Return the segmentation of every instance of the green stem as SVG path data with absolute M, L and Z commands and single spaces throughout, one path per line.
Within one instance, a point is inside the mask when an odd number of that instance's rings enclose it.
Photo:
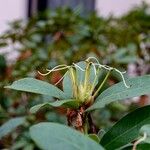
M 97 90 L 94 94 L 93 97 L 95 97 L 99 92 L 105 83 L 109 76 L 112 70 L 109 70 L 105 77 L 103 81 L 100 85 Z

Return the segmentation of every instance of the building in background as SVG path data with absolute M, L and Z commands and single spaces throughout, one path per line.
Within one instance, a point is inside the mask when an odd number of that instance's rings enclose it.
M 7 23 L 8 25 L 8 22 L 18 19 L 27 19 L 27 0 L 6 0 L 2 1 L 2 0 L 0 2 L 0 34 L 8 28 Z
M 150 0 L 117 0 L 118 1 L 110 0 L 96 0 L 95 3 L 95 8 L 99 15 L 101 15 L 105 17 L 107 17 L 112 14 L 112 15 L 116 15 L 114 16 L 118 17 L 125 13 L 129 10 L 135 6 L 140 4 L 144 1 L 147 3 L 150 3 Z
M 117 2 L 114 2 L 114 0 L 12 0 L 6 0 L 4 1 L 0 1 L 0 34 L 8 27 L 7 24 L 9 22 L 16 19 L 27 19 L 28 15 L 29 17 L 33 14 L 37 13 L 37 11 L 42 11 L 46 9 L 46 8 L 50 8 L 54 9 L 57 7 L 66 5 L 72 8 L 76 7 L 80 5 L 83 9 L 83 13 L 87 14 L 89 12 L 95 10 L 99 13 L 98 14 L 106 17 L 112 14 L 116 16 L 119 16 L 126 12 L 130 9 L 136 5 L 141 3 L 143 0 L 138 0 L 134 1 L 128 0 L 117 0 Z M 144 0 L 145 1 L 150 4 L 150 0 Z

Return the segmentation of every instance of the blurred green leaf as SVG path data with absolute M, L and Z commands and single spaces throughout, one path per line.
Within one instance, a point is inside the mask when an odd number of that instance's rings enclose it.
M 14 130 L 19 126 L 25 123 L 25 118 L 23 117 L 15 117 L 17 118 L 13 118 L 4 123 L 1 127 L 0 125 L 0 139 L 8 134 Z

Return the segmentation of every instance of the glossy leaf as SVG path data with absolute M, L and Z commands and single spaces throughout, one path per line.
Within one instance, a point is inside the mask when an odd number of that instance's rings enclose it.
M 65 94 L 59 89 L 53 85 L 50 84 L 46 82 L 42 81 L 32 78 L 26 78 L 13 82 L 13 84 L 12 85 L 4 87 L 6 88 L 22 91 L 34 93 L 45 95 L 52 96 L 58 98 L 65 98 Z
M 101 144 L 108 150 L 116 149 L 125 145 L 133 141 L 137 138 L 139 137 L 139 131 L 142 126 L 146 124 L 150 123 L 150 106 L 146 106 L 141 108 L 140 108 L 130 113 L 124 117 L 113 126 L 103 137 L 101 141 Z
M 79 107 L 79 103 L 75 100 L 72 99 L 68 100 L 61 100 L 52 102 L 48 102 L 46 103 L 40 104 L 33 106 L 30 110 L 31 113 L 35 113 L 40 109 L 45 106 L 57 107 L 64 106 L 62 107 L 73 108 L 78 108 Z
M 129 86 L 130 84 L 130 88 L 126 88 L 123 82 L 121 82 L 112 86 L 104 91 L 104 92 L 97 97 L 96 101 L 92 106 L 87 109 L 87 111 L 90 111 L 96 109 L 103 108 L 105 105 L 110 103 L 114 101 L 121 100 L 138 96 L 148 94 L 150 93 L 150 75 L 144 75 L 146 76 L 134 77 L 136 78 L 131 78 L 126 81 Z
M 18 118 L 13 118 L 6 122 L 1 126 L 0 127 L 0 139 L 8 134 L 14 130 L 19 126 L 23 124 L 24 124 L 25 120 L 25 118 L 23 117 L 16 117 Z
M 100 145 L 91 139 L 79 132 L 66 126 L 60 124 L 54 123 L 40 123 L 36 125 L 35 125 L 30 128 L 30 133 L 31 137 L 34 141 L 41 149 L 46 150 L 55 150 L 59 149 L 66 150 L 104 150 Z

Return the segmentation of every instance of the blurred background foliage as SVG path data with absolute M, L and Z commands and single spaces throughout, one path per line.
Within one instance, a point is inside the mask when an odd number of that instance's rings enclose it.
M 3 87 L 18 79 L 25 77 L 32 77 L 49 82 L 53 84 L 57 82 L 62 76 L 64 72 L 55 72 L 48 76 L 44 77 L 38 74 L 37 71 L 40 71 L 44 73 L 46 68 L 51 68 L 59 64 L 70 64 L 85 59 L 90 56 L 95 56 L 101 63 L 116 67 L 121 70 L 127 70 L 127 74 L 133 76 L 150 73 L 150 8 L 147 4 L 143 3 L 143 5 L 135 8 L 119 18 L 111 16 L 108 18 L 99 17 L 96 13 L 92 13 L 89 15 L 81 15 L 81 11 L 80 8 L 72 9 L 64 7 L 52 11 L 48 10 L 45 12 L 35 16 L 26 21 L 22 20 L 11 22 L 8 30 L 0 36 L 0 48 L 12 47 L 12 56 L 14 51 L 18 52 L 19 56 L 13 62 L 6 61 L 7 53 L 0 56 L 0 124 L 7 123 L 9 124 L 8 120 L 12 118 L 23 117 L 21 123 L 23 125 L 16 129 L 12 132 L 8 130 L 8 135 L 6 136 L 0 137 L 0 149 L 5 148 L 30 150 L 37 149 L 31 140 L 28 131 L 28 129 L 31 125 L 41 121 L 53 121 L 62 123 L 66 123 L 66 119 L 64 115 L 67 112 L 63 109 L 58 109 L 54 110 L 49 108 L 42 110 L 35 115 L 30 114 L 29 108 L 35 104 L 45 101 L 54 100 L 49 97 L 44 97 L 37 95 L 6 90 Z M 92 116 L 95 123 L 99 128 L 105 127 L 107 129 L 126 113 L 140 105 L 144 105 L 148 103 L 148 98 L 143 95 L 137 103 L 128 101 L 123 103 L 116 102 L 99 111 L 95 111 Z M 105 87 L 119 81 L 120 80 L 119 76 L 113 75 L 112 76 Z M 61 82 L 58 86 L 61 88 Z M 8 129 L 12 127 L 8 125 Z M 2 133 L 2 126 L 0 130 Z

